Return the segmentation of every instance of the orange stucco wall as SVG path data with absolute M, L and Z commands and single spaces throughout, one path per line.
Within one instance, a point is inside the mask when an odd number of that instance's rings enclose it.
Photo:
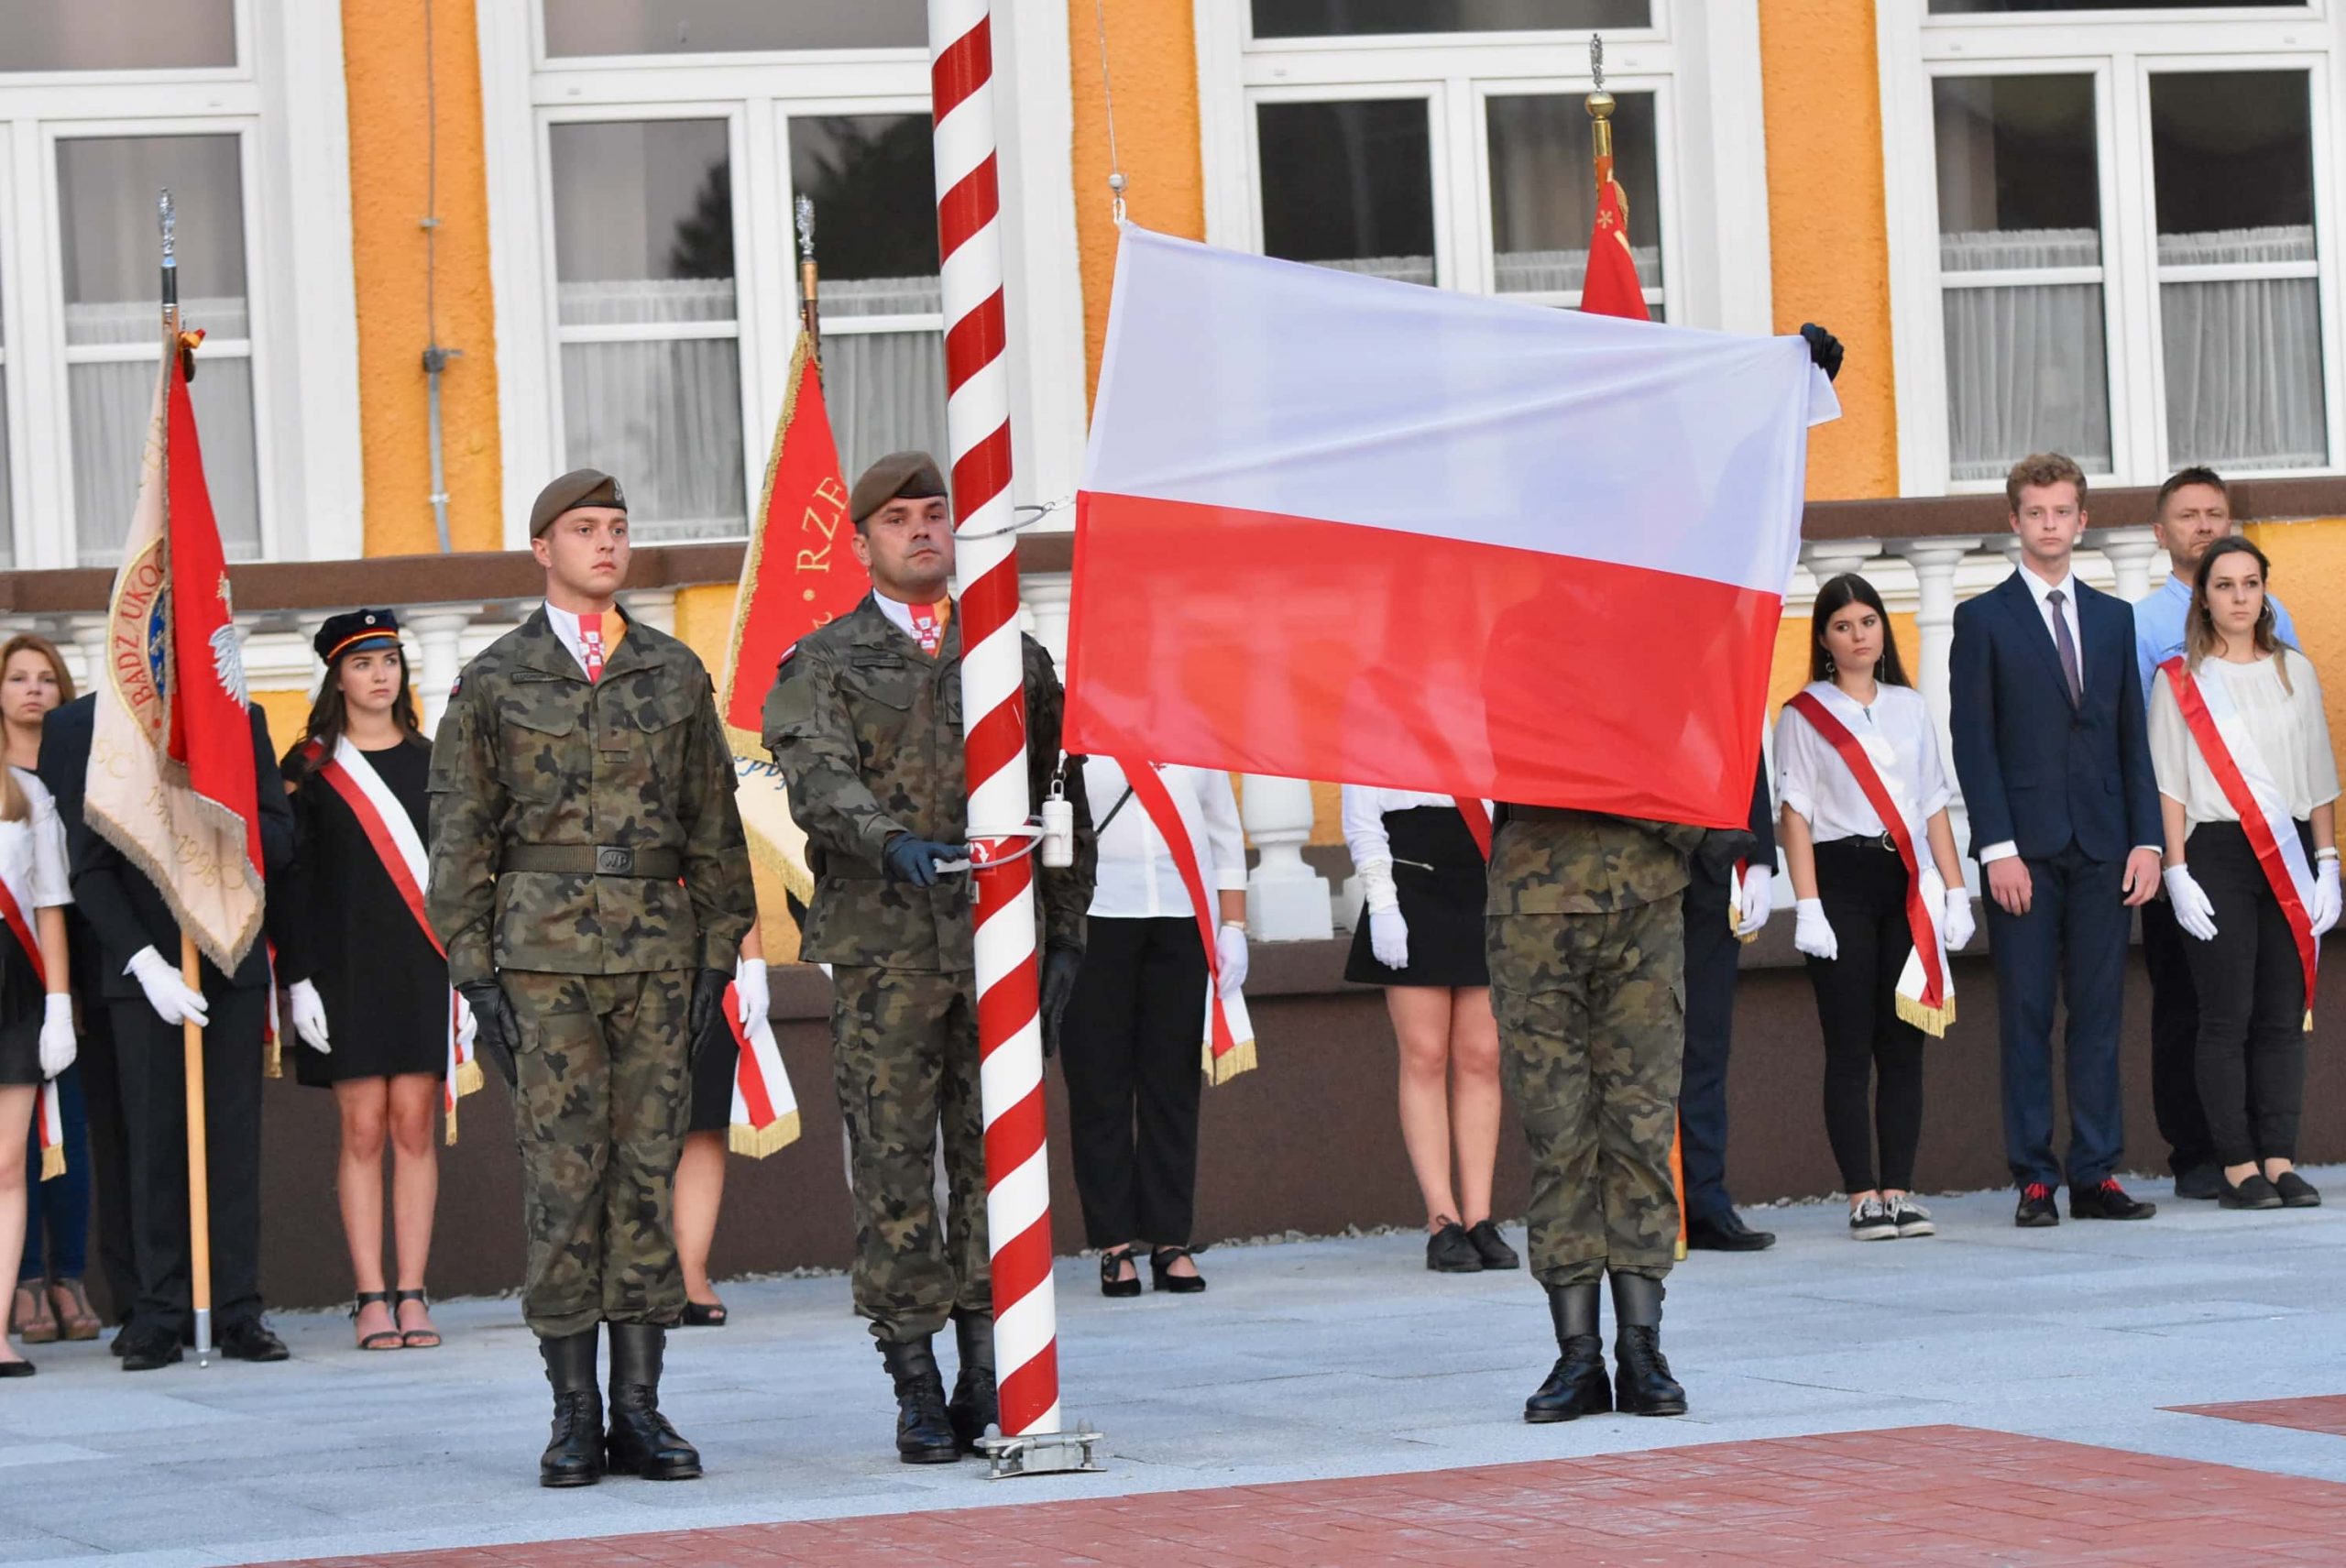
M 437 116 L 426 117 L 424 37 L 419 6 L 343 0 L 359 357 L 366 553 L 369 555 L 434 552 L 424 349 L 428 342 L 423 219 L 433 205 L 426 185 L 433 124 L 437 126 L 437 229 L 433 291 L 440 343 L 462 352 L 443 376 L 444 440 L 453 549 L 500 549 L 500 456 L 475 0 L 438 0 L 433 16 L 432 65 Z
M 2346 519 L 2258 524 L 2246 531 L 2273 561 L 2272 589 L 2287 607 L 2303 649 L 2319 672 L 2334 750 L 2346 746 Z

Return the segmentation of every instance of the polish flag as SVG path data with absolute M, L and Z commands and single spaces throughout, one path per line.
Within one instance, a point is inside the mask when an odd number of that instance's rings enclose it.
M 1065 744 L 1070 752 L 1136 756 L 1264 774 L 1349 782 L 1724 827 L 1745 823 L 1784 588 L 1796 564 L 1808 425 L 1837 416 L 1838 403 L 1801 339 L 1749 337 L 1516 304 L 1213 248 L 1125 227 L 1078 515 Z

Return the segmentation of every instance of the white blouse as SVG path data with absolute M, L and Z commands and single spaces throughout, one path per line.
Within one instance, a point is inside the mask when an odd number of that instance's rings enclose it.
M 69 885 L 64 829 L 52 795 L 31 771 L 20 767 L 10 770 L 27 799 L 29 813 L 24 821 L 0 821 L 0 871 L 12 889 L 29 892 L 28 916 L 34 909 L 70 905 L 74 902 Z
M 1882 835 L 1887 829 L 1841 756 L 1805 718 L 1788 706 L 1780 716 L 1775 733 L 1776 799 L 1807 821 L 1815 842 Z M 1895 799 L 1915 801 L 1924 822 L 1947 806 L 1952 794 L 1940 754 L 1936 732 L 1924 698 L 1914 688 L 1882 684 L 1871 707 L 1862 709 L 1866 723 L 1851 729 Z
M 2287 656 L 2288 688 L 2285 689 L 2274 657 L 2242 664 L 2209 657 L 2194 673 L 2201 685 L 2220 680 L 2295 818 L 2307 819 L 2315 807 L 2336 800 L 2341 790 L 2319 678 L 2310 661 L 2299 653 Z M 2149 741 L 2159 793 L 2184 805 L 2187 824 L 2240 819 L 2199 753 L 2164 669 L 2154 678 L 2149 710 Z
M 1380 861 L 1390 864 L 1392 854 L 1384 822 L 1386 814 L 1421 807 L 1457 808 L 1461 803 L 1453 795 L 1347 784 L 1341 791 L 1341 828 L 1355 868 Z M 1487 817 L 1490 803 L 1483 803 Z
M 1084 785 L 1095 824 L 1115 811 L 1099 839 L 1095 892 L 1089 914 L 1108 918 L 1194 917 L 1195 910 L 1165 840 L 1137 796 L 1116 805 L 1127 788 L 1126 775 L 1114 759 L 1094 755 L 1085 761 Z M 1227 773 L 1168 763 L 1157 771 L 1199 851 L 1200 881 L 1211 892 L 1244 891 L 1248 883 L 1244 839 L 1233 789 Z

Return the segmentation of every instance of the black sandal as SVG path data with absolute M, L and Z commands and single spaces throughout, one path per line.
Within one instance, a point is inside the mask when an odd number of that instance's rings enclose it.
M 704 1304 L 687 1299 L 683 1311 L 681 1325 L 690 1327 L 721 1327 L 726 1325 L 729 1315 L 727 1308 L 721 1303 Z
M 404 1349 L 404 1337 L 395 1326 L 392 1330 L 377 1332 L 358 1338 L 356 1348 L 362 1351 L 376 1352 Z M 355 1325 L 365 1306 L 379 1304 L 389 1307 L 392 1296 L 386 1291 L 356 1293 L 349 1316 Z M 394 1309 L 393 1321 L 396 1326 L 396 1312 Z
M 400 1331 L 403 1348 L 437 1348 L 442 1343 L 442 1337 L 435 1327 Z M 421 1288 L 398 1290 L 395 1294 L 394 1321 L 396 1324 L 398 1306 L 412 1300 L 429 1309 L 426 1292 Z
M 1101 1291 L 1105 1298 L 1131 1298 L 1140 1296 L 1142 1288 L 1136 1268 L 1134 1277 L 1125 1280 L 1120 1277 L 1123 1268 L 1135 1261 L 1129 1244 L 1113 1249 L 1103 1249 L 1100 1255 Z
M 1178 1276 L 1168 1272 L 1169 1265 L 1182 1257 L 1194 1257 L 1197 1249 L 1186 1246 L 1164 1246 L 1152 1248 L 1149 1258 L 1153 1290 L 1173 1293 L 1199 1293 L 1206 1289 L 1208 1284 L 1200 1275 Z

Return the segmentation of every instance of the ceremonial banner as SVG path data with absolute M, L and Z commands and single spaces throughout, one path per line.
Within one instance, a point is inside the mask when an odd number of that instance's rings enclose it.
M 183 932 L 225 971 L 237 968 L 261 929 L 262 893 L 253 742 L 225 558 L 209 497 L 180 353 L 162 354 L 136 506 L 110 598 L 105 667 L 99 674 L 85 806 L 88 822 L 146 874 L 166 899 Z
M 1838 414 L 1830 386 L 1799 338 L 1753 338 L 1527 306 L 1212 248 L 1125 227 L 1078 514 L 1066 739 L 1068 750 L 1731 827 L 1746 822 L 1783 593 L 1796 560 L 1809 424 Z

